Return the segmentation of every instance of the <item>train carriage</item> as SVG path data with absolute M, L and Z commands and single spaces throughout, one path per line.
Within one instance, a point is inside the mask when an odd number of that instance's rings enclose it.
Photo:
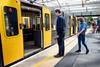
M 23 2 L 24 1 L 14 0 L 0 0 L 0 66 L 6 66 L 25 57 L 25 56 L 30 54 L 30 51 L 34 51 L 36 49 L 41 48 L 39 49 L 45 48 L 51 45 L 51 12 L 48 8 L 44 7 L 31 4 Z M 34 47 L 38 47 L 36 48 L 34 50 Z

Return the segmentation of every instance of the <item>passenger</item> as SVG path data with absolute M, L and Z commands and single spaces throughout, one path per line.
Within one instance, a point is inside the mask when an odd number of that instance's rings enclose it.
M 92 26 L 92 33 L 95 33 L 96 31 L 97 26 L 95 21 L 92 19 L 91 18 Z
M 87 28 L 87 24 L 84 22 L 83 18 L 80 18 L 79 20 L 80 24 L 79 22 L 78 33 L 78 35 L 77 33 L 78 37 L 78 45 L 79 47 L 77 51 L 75 52 L 81 52 L 81 41 L 82 43 L 86 49 L 86 54 L 90 53 L 89 52 L 89 50 L 85 42 L 85 33 Z
M 96 33 L 100 33 L 100 18 L 98 16 L 97 23 L 97 29 Z
M 55 58 L 60 57 L 64 56 L 64 42 L 65 30 L 66 25 L 65 24 L 65 20 L 61 15 L 61 11 L 58 9 L 55 10 L 55 11 L 57 18 L 56 26 L 57 36 L 58 34 L 57 40 L 59 49 L 59 53 L 53 57 L 57 57 Z

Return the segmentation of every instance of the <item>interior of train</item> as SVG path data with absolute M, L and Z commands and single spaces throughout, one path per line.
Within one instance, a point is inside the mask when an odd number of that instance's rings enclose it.
M 23 33 L 24 47 L 24 51 L 26 56 L 27 55 L 37 51 L 41 49 L 42 43 L 41 45 L 42 37 L 42 33 L 41 29 L 42 31 L 41 26 L 41 10 L 34 8 L 29 9 L 31 10 L 26 10 L 28 9 L 23 7 L 22 10 L 22 17 L 24 26 Z M 25 6 L 25 5 L 23 6 L 28 7 L 30 6 Z

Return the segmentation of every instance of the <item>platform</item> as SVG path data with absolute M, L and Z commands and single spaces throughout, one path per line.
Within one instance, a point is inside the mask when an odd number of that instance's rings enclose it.
M 55 58 L 53 57 L 56 53 L 57 55 L 58 47 L 56 43 L 53 47 L 52 45 L 51 47 L 44 50 L 28 58 L 13 65 L 10 67 L 100 67 L 100 34 L 92 34 L 89 32 L 87 32 L 86 39 L 86 43 L 88 46 L 90 51 L 89 54 L 86 55 L 85 53 L 85 49 L 82 45 L 82 52 L 80 53 L 75 53 L 75 52 L 77 49 L 77 37 L 76 35 L 66 39 L 65 42 L 65 56 L 60 58 Z
M 55 65 L 55 67 L 100 67 L 100 34 L 88 34 L 86 37 L 86 42 L 88 46 L 90 51 L 89 54 L 85 54 L 85 50 L 83 46 L 82 47 L 82 52 L 80 53 L 75 53 L 75 49 L 76 51 L 77 47 L 75 47 L 67 54 L 66 55 L 62 60 Z

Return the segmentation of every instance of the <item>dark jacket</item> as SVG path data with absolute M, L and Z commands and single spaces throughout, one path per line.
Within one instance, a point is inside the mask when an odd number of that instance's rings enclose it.
M 65 33 L 65 26 L 66 28 L 65 20 L 62 16 L 58 16 L 57 19 L 56 25 L 57 35 L 59 35 Z

